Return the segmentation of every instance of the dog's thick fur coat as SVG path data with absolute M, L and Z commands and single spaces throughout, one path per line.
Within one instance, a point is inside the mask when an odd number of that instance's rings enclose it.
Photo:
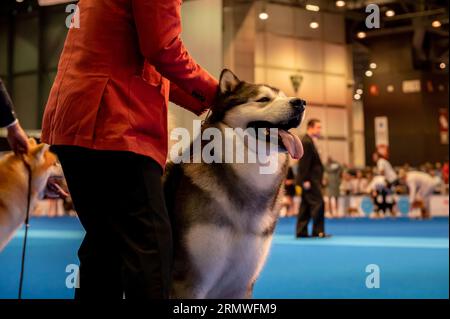
M 284 152 L 277 152 L 271 159 L 277 161 L 277 170 L 272 174 L 260 174 L 260 163 L 194 163 L 168 164 L 164 180 L 164 187 L 167 207 L 171 217 L 175 242 L 175 256 L 173 278 L 172 298 L 252 298 L 253 286 L 263 267 L 269 252 L 283 192 L 283 184 L 288 168 L 288 155 Z M 224 133 L 225 128 L 246 128 L 255 122 L 270 122 L 275 126 L 280 125 L 287 129 L 298 126 L 302 119 L 304 107 L 298 108 L 294 102 L 300 100 L 287 97 L 279 90 L 262 85 L 256 85 L 242 82 L 226 69 L 221 75 L 218 101 L 202 129 L 213 127 Z
M 0 159 L 0 253 L 17 230 L 24 222 L 28 203 L 28 191 L 31 186 L 31 198 L 30 207 L 32 210 L 37 201 L 44 191 L 46 187 L 48 179 L 52 172 L 52 168 L 55 164 L 57 160 L 56 156 L 48 150 L 48 145 L 42 144 L 37 145 L 34 139 L 29 139 L 29 154 L 17 155 L 11 152 Z M 29 175 L 25 162 L 29 165 L 32 174 L 31 185 L 28 185 Z

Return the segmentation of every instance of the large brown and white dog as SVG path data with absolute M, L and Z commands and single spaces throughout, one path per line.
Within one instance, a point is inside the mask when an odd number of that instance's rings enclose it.
M 31 195 L 30 209 L 32 210 L 39 198 L 43 196 L 49 178 L 57 161 L 57 157 L 49 151 L 48 145 L 42 144 L 38 145 L 34 139 L 29 139 L 29 153 L 22 155 L 17 155 L 11 152 L 0 159 L 0 253 L 17 230 L 24 222 L 28 203 L 29 175 L 25 162 L 28 164 L 32 172 Z
M 241 81 L 229 70 L 224 70 L 220 78 L 220 93 L 210 116 L 202 127 L 202 133 L 211 128 L 222 132 L 220 145 L 236 145 L 236 141 L 242 138 L 243 150 L 249 153 L 261 151 L 250 148 L 252 138 L 262 140 L 257 136 L 235 134 L 231 137 L 224 132 L 228 129 L 238 129 L 257 128 L 263 129 L 278 128 L 277 149 L 272 158 L 276 163 L 276 169 L 269 174 L 260 174 L 263 163 L 257 162 L 231 163 L 215 162 L 208 164 L 203 161 L 175 164 L 170 162 L 166 170 L 164 184 L 166 201 L 173 225 L 175 244 L 175 256 L 173 277 L 172 298 L 248 298 L 252 296 L 253 286 L 265 263 L 270 248 L 283 190 L 282 186 L 288 170 L 288 153 L 295 158 L 300 158 L 304 153 L 299 137 L 287 131 L 299 126 L 303 118 L 306 103 L 302 99 L 288 97 L 279 90 L 265 85 L 252 84 Z M 220 154 L 214 154 L 216 159 L 224 159 L 226 153 L 219 150 L 214 151 Z M 191 160 L 196 155 L 192 144 L 189 152 Z M 273 144 L 268 138 L 263 142 Z M 203 144 L 199 152 L 206 146 Z

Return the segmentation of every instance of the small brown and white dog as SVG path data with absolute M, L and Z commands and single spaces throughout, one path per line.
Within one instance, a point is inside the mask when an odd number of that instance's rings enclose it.
M 21 226 L 25 219 L 28 202 L 29 180 L 29 172 L 25 162 L 29 165 L 32 173 L 30 211 L 34 208 L 38 199 L 42 198 L 47 187 L 47 182 L 53 171 L 53 167 L 57 162 L 57 157 L 49 151 L 49 146 L 45 144 L 37 144 L 34 139 L 29 139 L 29 150 L 27 154 L 21 155 L 17 155 L 11 152 L 0 159 L 0 253 L 12 237 L 17 230 Z

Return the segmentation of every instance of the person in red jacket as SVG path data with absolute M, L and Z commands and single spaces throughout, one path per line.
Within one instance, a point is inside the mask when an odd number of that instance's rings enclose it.
M 143 299 L 168 298 L 170 293 L 172 256 L 172 238 L 170 221 L 163 198 L 161 180 L 168 151 L 167 110 L 169 100 L 197 114 L 212 106 L 218 87 L 217 80 L 199 66 L 190 56 L 181 40 L 181 0 L 123 0 L 119 1 L 101 0 L 80 0 L 78 4 L 80 28 L 70 28 L 61 56 L 55 81 L 50 94 L 43 118 L 42 141 L 52 145 L 52 150 L 59 156 L 75 208 L 86 233 L 78 253 L 80 262 L 79 287 L 75 292 L 75 299 L 96 299 L 100 298 L 119 299 Z
M 442 177 L 445 184 L 448 184 L 449 182 L 449 163 L 447 160 L 442 167 Z

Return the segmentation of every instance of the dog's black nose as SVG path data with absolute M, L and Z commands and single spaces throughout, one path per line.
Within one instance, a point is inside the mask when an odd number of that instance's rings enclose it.
M 305 101 L 301 99 L 297 98 L 298 99 L 292 99 L 290 102 L 290 103 L 293 107 L 297 109 L 301 109 L 301 111 L 305 111 L 304 110 L 306 106 L 306 101 Z

